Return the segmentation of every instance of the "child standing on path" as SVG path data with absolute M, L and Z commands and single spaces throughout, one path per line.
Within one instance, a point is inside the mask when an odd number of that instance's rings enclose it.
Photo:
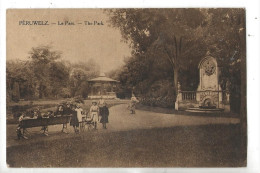
M 67 101 L 66 106 L 64 109 L 64 115 L 67 116 L 71 116 L 72 115 L 72 111 L 70 103 L 69 104 Z M 65 124 L 63 124 L 62 132 L 67 133 L 68 133 L 67 128 L 67 123 Z
M 108 123 L 109 110 L 107 106 L 106 107 L 106 103 L 101 109 L 100 107 L 100 112 L 101 118 L 100 123 L 102 123 L 104 129 L 107 129 L 106 124 L 107 123 Z
M 93 120 L 95 129 L 97 129 L 97 123 L 99 119 L 98 115 L 99 113 L 99 107 L 97 106 L 97 102 L 96 101 L 92 101 L 92 106 L 90 108 L 90 114 Z
M 83 109 L 81 108 L 79 104 L 78 104 L 76 109 L 75 110 L 77 113 L 77 117 L 79 122 L 79 126 L 82 131 L 83 126 L 82 117 L 82 115 Z
M 72 116 L 71 120 L 70 125 L 73 126 L 75 133 L 78 133 L 79 132 L 78 127 L 79 127 L 79 123 L 76 110 L 75 111 L 76 107 L 74 104 L 72 107 Z

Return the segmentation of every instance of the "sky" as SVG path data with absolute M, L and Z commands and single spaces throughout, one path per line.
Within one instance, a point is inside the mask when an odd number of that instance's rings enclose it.
M 46 10 L 42 9 L 32 10 L 17 10 L 12 9 L 7 11 L 7 60 L 11 60 L 15 59 L 26 60 L 32 47 L 43 46 L 47 45 L 51 46 L 53 50 L 62 51 L 62 59 L 72 62 L 80 62 L 87 61 L 90 59 L 94 59 L 100 66 L 102 71 L 107 72 L 117 68 L 124 64 L 124 57 L 130 56 L 131 50 L 127 44 L 121 41 L 122 37 L 118 29 L 110 27 L 108 21 L 108 16 L 100 9 L 64 9 Z M 49 25 L 27 25 L 25 21 L 43 21 L 43 24 L 47 20 Z M 57 25 L 65 22 L 65 20 L 76 25 Z M 95 25 L 93 21 L 101 22 L 105 25 Z M 93 25 L 89 25 L 91 22 Z

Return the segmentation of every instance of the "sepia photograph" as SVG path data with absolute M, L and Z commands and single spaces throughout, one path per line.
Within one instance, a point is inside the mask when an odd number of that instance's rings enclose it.
M 245 8 L 151 8 L 41 9 L 6 9 L 6 165 L 10 168 L 145 168 L 149 167 L 158 168 L 226 168 L 231 167 L 236 168 L 247 167 L 248 134 L 247 129 L 247 89 L 246 12 Z

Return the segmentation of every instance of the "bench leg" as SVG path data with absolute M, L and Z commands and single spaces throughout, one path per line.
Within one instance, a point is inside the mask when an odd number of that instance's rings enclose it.
M 44 126 L 44 133 L 43 134 L 47 136 L 48 136 L 48 126 Z
M 22 136 L 24 139 L 28 139 L 29 138 L 25 136 L 25 131 L 29 132 L 25 129 L 27 128 L 23 128 L 23 132 Z

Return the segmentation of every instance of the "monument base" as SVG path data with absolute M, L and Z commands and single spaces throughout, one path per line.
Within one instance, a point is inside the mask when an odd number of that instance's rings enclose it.
M 185 111 L 191 112 L 195 112 L 208 113 L 225 112 L 224 111 L 224 109 L 220 108 L 190 108 Z

